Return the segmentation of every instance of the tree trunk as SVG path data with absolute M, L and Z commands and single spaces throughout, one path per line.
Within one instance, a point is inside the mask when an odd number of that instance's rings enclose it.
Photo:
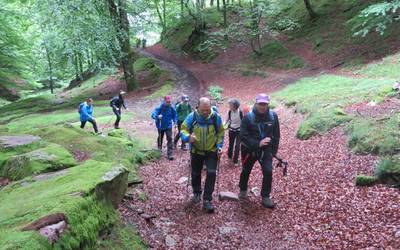
M 118 0 L 118 8 L 113 0 L 108 0 L 110 15 L 114 19 L 114 23 L 118 31 L 117 38 L 121 47 L 121 62 L 124 73 L 124 77 L 127 85 L 127 90 L 130 91 L 138 88 L 133 69 L 133 62 L 131 58 L 131 50 L 129 38 L 129 23 L 127 15 L 125 8 L 126 8 L 126 0 Z
M 214 5 L 214 0 L 210 0 L 210 7 L 213 7 Z
M 48 49 L 46 45 L 45 46 L 46 56 L 48 63 L 49 70 L 49 74 L 50 90 L 52 95 L 54 91 L 53 88 L 53 83 L 52 68 L 52 64 L 50 54 Z
M 181 11 L 181 15 L 183 18 L 184 12 L 184 0 L 182 0 L 180 1 Z
M 224 27 L 224 28 L 226 32 L 227 26 L 227 15 L 226 4 L 226 0 L 222 0 L 223 6 L 223 11 Z M 228 40 L 228 36 L 227 35 L 225 31 L 224 37 L 225 40 Z
M 217 0 L 217 10 L 220 11 L 220 0 Z
M 310 0 L 304 0 L 305 5 L 308 12 L 311 20 L 313 20 L 317 18 L 317 15 L 313 9 L 311 5 Z

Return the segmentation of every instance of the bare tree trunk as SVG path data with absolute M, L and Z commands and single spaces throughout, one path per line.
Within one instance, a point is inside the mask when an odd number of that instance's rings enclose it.
M 217 0 L 217 10 L 220 11 L 220 0 Z
M 213 7 L 214 5 L 214 0 L 210 0 L 210 7 Z
M 48 63 L 49 70 L 49 74 L 50 90 L 52 95 L 54 91 L 53 88 L 53 83 L 52 68 L 52 64 L 51 60 L 50 53 L 46 45 L 45 46 L 46 56 Z
M 304 0 L 305 5 L 308 12 L 311 20 L 313 20 L 317 18 L 317 15 L 313 9 L 311 5 L 310 0 Z
M 226 4 L 226 0 L 222 0 L 223 6 L 223 12 L 224 26 L 225 32 L 227 28 L 227 13 Z M 228 37 L 226 33 L 224 35 L 224 39 L 227 40 L 228 40 Z

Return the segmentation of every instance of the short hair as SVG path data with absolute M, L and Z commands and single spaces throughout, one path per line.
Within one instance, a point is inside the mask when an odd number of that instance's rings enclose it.
M 201 103 L 205 103 L 211 106 L 211 100 L 207 97 L 201 97 L 198 102 L 198 106 L 200 106 Z
M 240 102 L 239 100 L 235 98 L 230 98 L 232 99 L 229 99 L 228 103 L 234 105 L 232 106 L 236 109 L 240 107 Z
M 93 99 L 89 97 L 85 100 L 88 102 L 92 102 L 93 100 Z

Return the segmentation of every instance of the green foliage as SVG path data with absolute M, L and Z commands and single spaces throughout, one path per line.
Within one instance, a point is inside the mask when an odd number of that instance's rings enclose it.
M 254 55 L 255 59 L 260 60 L 263 65 L 270 67 L 289 69 L 298 68 L 302 68 L 304 65 L 304 61 L 300 58 L 290 52 L 283 44 L 278 41 L 273 41 L 264 45 L 261 49 L 261 56 Z
M 112 250 L 118 250 L 139 249 L 147 249 L 146 244 L 140 238 L 136 229 L 132 225 L 128 224 L 125 225 L 121 223 L 116 223 L 111 229 L 111 234 L 106 236 L 105 238 L 98 242 L 97 249 Z
M 133 66 L 135 71 L 135 72 L 146 71 L 144 70 L 149 70 L 156 66 L 154 63 L 154 60 L 146 57 L 139 57 L 135 62 Z
M 384 183 L 390 185 L 394 185 L 398 187 L 400 187 L 400 159 L 395 157 L 390 157 L 392 158 L 384 158 L 380 160 L 375 170 L 375 174 L 381 183 Z
M 212 85 L 208 87 L 208 93 L 211 97 L 213 100 L 218 101 L 222 100 L 222 96 L 223 88 L 217 85 Z
M 358 175 L 357 177 L 356 175 L 355 184 L 358 186 L 372 186 L 377 183 L 377 177 L 373 176 L 362 175 Z
M 383 35 L 386 30 L 388 26 L 394 22 L 399 20 L 398 13 L 399 8 L 400 9 L 400 0 L 394 0 L 392 1 L 382 1 L 382 2 L 370 5 L 364 9 L 356 16 L 352 18 L 349 22 L 356 36 L 361 36 L 365 37 L 370 31 L 375 31 Z

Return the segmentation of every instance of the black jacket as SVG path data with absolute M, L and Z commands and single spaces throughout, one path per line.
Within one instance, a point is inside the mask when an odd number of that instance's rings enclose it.
M 251 119 L 251 112 L 246 115 L 241 122 L 240 136 L 242 141 L 243 149 L 249 152 L 261 152 L 261 149 L 259 146 L 260 141 L 266 137 L 271 137 L 271 143 L 267 146 L 262 148 L 264 150 L 273 154 L 271 155 L 276 155 L 278 150 L 280 138 L 280 132 L 278 116 L 275 112 L 269 110 L 263 114 L 258 113 L 256 109 L 253 107 L 254 119 Z M 273 121 L 270 116 L 270 111 L 273 116 Z
M 126 109 L 125 103 L 123 98 L 122 95 L 117 96 L 113 97 L 110 103 L 110 106 L 117 109 L 121 109 L 121 105 L 122 106 Z

